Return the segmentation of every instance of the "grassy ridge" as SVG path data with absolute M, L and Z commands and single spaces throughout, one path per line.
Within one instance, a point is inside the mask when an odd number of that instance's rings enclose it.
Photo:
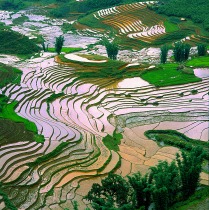
M 32 136 L 30 135 L 32 139 L 24 139 L 27 140 L 33 140 L 37 142 L 42 143 L 44 142 L 44 137 L 41 135 L 37 135 L 38 131 L 36 126 L 35 123 L 32 122 L 20 116 L 14 111 L 16 106 L 17 106 L 18 102 L 13 102 L 8 104 L 9 99 L 5 96 L 4 95 L 0 95 L 0 118 L 5 119 L 12 120 L 10 121 L 17 123 L 21 123 L 25 125 L 21 127 L 21 130 L 25 130 L 25 132 L 31 131 L 33 133 Z M 12 136 L 12 131 L 11 134 Z
M 177 131 L 173 130 L 149 130 L 144 133 L 147 138 L 154 140 L 158 142 L 163 142 L 167 145 L 174 146 L 184 150 L 191 151 L 193 147 L 198 146 L 202 146 L 204 150 L 204 158 L 208 160 L 209 160 L 209 156 L 208 152 L 209 148 L 209 142 L 199 141 L 201 140 L 192 139 L 181 133 Z
M 6 54 L 21 55 L 31 55 L 34 53 L 38 52 L 40 49 L 34 42 L 27 37 L 19 33 L 12 31 L 11 31 L 8 29 L 0 29 L 0 38 L 1 42 L 0 49 L 0 53 Z
M 6 85 L 10 83 L 15 84 L 19 84 L 21 79 L 22 72 L 19 70 L 10 66 L 6 65 L 2 63 L 0 63 L 0 87 L 4 87 Z
M 190 83 L 197 82 L 201 81 L 201 79 L 192 74 L 187 74 L 179 70 L 177 70 L 178 64 L 172 63 L 167 63 L 169 64 L 159 65 L 159 68 L 157 68 L 153 70 L 145 71 L 141 76 L 141 78 L 158 87 L 168 86 L 173 85 L 177 85 Z

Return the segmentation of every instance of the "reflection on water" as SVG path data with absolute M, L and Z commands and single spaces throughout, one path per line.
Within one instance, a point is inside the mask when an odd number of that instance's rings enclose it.
M 116 81 L 110 85 L 105 88 L 109 89 L 124 88 L 134 88 L 146 86 L 149 86 L 150 84 L 141 78 L 139 77 L 133 77 L 135 78 L 131 78 L 121 79 Z
M 209 68 L 197 68 L 195 69 L 194 70 L 194 74 L 198 77 L 200 78 L 209 77 Z

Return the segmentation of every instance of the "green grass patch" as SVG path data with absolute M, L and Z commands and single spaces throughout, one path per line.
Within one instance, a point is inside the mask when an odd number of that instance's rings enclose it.
M 197 209 L 201 209 L 201 203 L 205 201 L 209 196 L 209 187 L 207 186 L 201 186 L 201 188 L 197 190 L 196 191 L 192 196 L 187 199 L 187 200 L 176 203 L 171 207 L 170 206 L 169 210 L 187 210 L 191 208 Z
M 142 72 L 141 78 L 147 81 L 151 84 L 155 85 L 156 87 L 160 87 L 167 86 L 185 84 L 189 83 L 198 82 L 202 80 L 194 75 L 188 74 L 187 74 L 179 70 L 177 70 L 178 64 L 173 63 L 169 63 L 167 64 L 159 65 L 158 68 L 156 68 L 152 70 L 148 70 L 143 73 Z
M 63 47 L 61 52 L 70 53 L 77 52 L 83 50 L 83 48 L 77 48 L 67 47 Z M 55 49 L 56 48 L 48 48 L 48 51 L 51 52 L 56 52 Z
M 14 111 L 18 103 L 19 102 L 13 102 L 9 104 L 4 104 L 6 105 L 2 106 L 2 109 L 0 113 L 0 117 L 3 118 L 10 119 L 15 122 L 21 122 L 25 124 L 27 130 L 37 133 L 37 128 L 35 124 L 36 123 L 30 122 L 30 121 L 26 119 L 21 117 L 22 116 L 17 115 L 15 111 Z M 1 103 L 2 101 L 2 96 L 0 99 L 0 104 L 3 104 Z
M 110 150 L 115 150 L 113 151 L 118 152 L 119 150 L 119 146 L 117 145 L 120 145 L 121 141 L 122 137 L 123 138 L 122 134 L 118 133 L 117 134 L 115 130 L 113 133 L 113 136 L 109 135 L 109 134 L 102 139 L 103 142 L 106 147 Z
M 165 29 L 166 27 L 166 32 L 168 33 L 176 31 L 180 30 L 179 29 L 178 25 L 173 23 L 168 20 L 167 19 L 164 23 Z
M 186 62 L 187 67 L 188 66 L 199 67 L 209 67 L 209 56 L 200 56 L 202 57 L 197 57 L 193 58 L 190 60 Z
M 204 150 L 204 158 L 208 160 L 209 160 L 209 156 L 208 152 L 209 148 L 209 142 L 201 141 L 200 140 L 192 139 L 181 133 L 177 131 L 173 130 L 149 130 L 144 133 L 147 138 L 154 140 L 160 143 L 162 143 L 162 142 L 167 145 L 174 146 L 187 151 L 191 151 L 193 147 L 198 146 L 202 146 Z

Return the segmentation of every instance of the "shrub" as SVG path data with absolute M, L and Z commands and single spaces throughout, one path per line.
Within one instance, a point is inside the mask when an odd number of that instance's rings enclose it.
M 55 52 L 56 50 L 57 54 L 60 54 L 64 43 L 64 37 L 62 36 L 58 36 L 60 37 L 56 37 L 55 48 Z
M 177 42 L 176 44 L 175 42 L 174 53 L 174 58 L 176 62 L 182 62 L 187 60 L 188 59 L 191 47 L 190 45 L 181 43 L 182 42 Z
M 205 56 L 207 52 L 207 46 L 204 44 L 199 44 L 197 47 L 199 57 L 200 56 Z
M 106 49 L 107 54 L 109 58 L 113 60 L 117 60 L 118 51 L 119 51 L 118 45 L 114 39 L 111 43 L 108 39 L 104 38 L 103 39 L 103 43 Z
M 162 64 L 166 63 L 167 59 L 168 52 L 168 48 L 167 45 L 165 45 L 161 47 L 161 52 L 160 57 L 161 63 L 164 63 Z

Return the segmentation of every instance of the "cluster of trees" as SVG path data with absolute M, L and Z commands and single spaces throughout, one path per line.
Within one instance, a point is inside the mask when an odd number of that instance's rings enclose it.
M 117 60 L 117 57 L 119 49 L 118 45 L 115 39 L 113 41 L 109 41 L 107 38 L 103 38 L 103 39 L 102 41 L 104 46 L 105 46 L 108 57 L 109 58 L 113 60 Z
M 155 210 L 166 210 L 176 202 L 188 199 L 195 191 L 199 183 L 199 178 L 202 166 L 204 152 L 203 154 L 202 147 L 194 147 L 190 153 L 182 152 L 182 155 L 177 154 L 176 161 L 169 163 L 165 161 L 160 163 L 155 167 L 150 167 L 150 173 L 143 176 L 139 173 L 133 174 L 132 176 L 128 176 L 127 180 L 116 174 L 109 174 L 108 177 L 102 180 L 101 184 L 93 184 L 92 189 L 90 190 L 85 198 L 91 202 L 93 209 L 98 210 L 132 210 L 141 208 L 147 210 L 152 202 L 153 204 L 154 202 Z
M 64 4 L 60 4 L 60 6 L 52 10 L 51 13 L 54 16 L 59 18 L 61 17 L 65 17 L 70 14 L 69 13 L 73 12 L 86 13 L 90 13 L 90 12 L 105 8 L 111 7 L 120 4 L 131 3 L 135 2 L 139 2 L 140 0 L 103 0 L 104 1 L 98 0 L 86 0 L 81 2 L 73 1 L 70 2 L 65 0 L 56 0 L 59 2 L 65 2 Z M 143 0 L 141 0 L 141 1 L 145 1 Z
M 181 42 L 176 42 L 174 46 L 173 52 L 175 61 L 178 62 L 182 62 L 188 60 L 190 52 L 191 46 L 189 44 L 185 44 Z M 163 45 L 161 48 L 161 52 L 160 57 L 161 63 L 166 63 L 168 54 L 169 47 L 167 45 Z M 198 54 L 199 56 L 203 56 L 207 54 L 207 46 L 204 44 L 198 44 L 197 47 Z
M 169 16 L 176 16 L 190 18 L 195 22 L 198 23 L 203 23 L 204 28 L 207 30 L 209 30 L 209 18 L 208 20 L 209 14 L 209 9 L 208 11 L 209 5 L 209 1 L 207 0 L 161 0 L 159 6 L 155 8 L 157 12 L 165 14 Z

